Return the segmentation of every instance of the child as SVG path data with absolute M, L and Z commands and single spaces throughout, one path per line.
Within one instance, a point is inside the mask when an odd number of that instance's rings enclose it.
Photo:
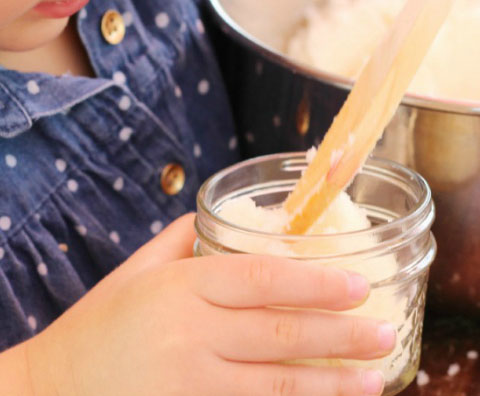
M 368 283 L 358 275 L 284 259 L 248 256 L 191 258 L 194 235 L 191 214 L 166 227 L 176 218 L 195 209 L 196 190 L 207 176 L 239 159 L 226 94 L 194 0 L 15 0 L 0 0 L 0 352 L 0 395 L 313 395 L 379 395 L 384 387 L 381 373 L 357 369 L 326 369 L 274 364 L 285 359 L 320 357 L 369 359 L 389 354 L 396 342 L 393 326 L 371 320 L 306 311 L 279 311 L 265 307 L 275 305 L 343 310 L 362 304 L 368 293 Z

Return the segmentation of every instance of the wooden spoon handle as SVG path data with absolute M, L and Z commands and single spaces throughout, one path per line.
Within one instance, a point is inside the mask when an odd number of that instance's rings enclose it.
M 284 204 L 285 208 L 290 216 L 289 225 L 285 231 L 290 234 L 303 234 L 319 217 L 341 191 L 345 189 L 362 166 L 394 114 L 403 96 L 428 50 L 449 13 L 453 0 L 409 0 L 397 18 L 387 36 L 375 51 L 360 75 L 342 108 L 329 129 L 315 157 Z

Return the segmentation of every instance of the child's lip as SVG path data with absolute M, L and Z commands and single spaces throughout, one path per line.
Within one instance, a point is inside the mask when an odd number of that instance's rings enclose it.
M 71 16 L 78 12 L 81 9 L 90 1 L 88 0 L 63 0 L 59 1 L 45 1 L 38 4 L 34 9 L 37 12 L 49 18 L 63 18 Z

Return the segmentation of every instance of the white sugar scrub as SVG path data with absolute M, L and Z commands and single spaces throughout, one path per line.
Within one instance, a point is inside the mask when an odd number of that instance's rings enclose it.
M 312 1 L 304 7 L 303 17 L 298 20 L 294 34 L 288 33 L 287 44 L 281 49 L 292 58 L 303 63 L 333 74 L 355 79 L 359 74 L 371 54 L 391 25 L 406 0 L 326 0 Z M 480 52 L 477 47 L 480 40 L 480 3 L 476 0 L 456 0 L 452 11 L 411 84 L 408 92 L 426 96 L 471 101 L 480 100 L 480 79 L 477 74 L 480 64 Z
M 227 0 L 222 2 L 222 4 L 230 15 L 239 23 L 242 28 L 248 32 L 253 34 L 256 39 L 266 44 L 275 49 L 280 49 L 285 48 L 288 42 L 288 38 L 295 33 L 296 22 L 303 17 L 303 12 L 306 6 L 310 4 L 312 0 Z
M 222 0 L 222 5 L 235 22 L 251 37 L 273 50 L 301 63 L 332 74 L 354 79 L 358 76 L 362 68 L 404 4 L 404 0 Z M 477 47 L 480 40 L 480 2 L 476 0 L 456 0 L 449 16 L 412 83 L 408 92 L 430 97 L 470 101 L 480 101 L 480 80 L 478 71 L 480 67 L 480 52 Z
M 266 245 L 264 240 L 247 237 L 243 237 L 227 231 L 218 236 L 221 243 L 252 253 L 278 255 L 289 257 L 304 255 L 311 257 L 323 255 L 332 255 L 343 250 L 342 244 L 358 244 L 360 248 L 373 247 L 378 243 L 375 238 L 368 235 L 354 241 L 346 240 L 311 241 L 305 240 L 287 244 L 282 241 L 269 241 Z M 258 232 L 281 234 L 288 221 L 288 215 L 283 208 L 268 209 L 260 207 L 249 197 L 240 197 L 226 202 L 221 208 L 218 215 L 225 220 L 242 228 L 253 229 Z M 347 193 L 342 192 L 310 229 L 306 234 L 315 235 L 345 233 L 369 229 L 371 224 L 364 209 L 355 204 Z M 364 305 L 348 313 L 362 316 L 387 320 L 401 328 L 398 339 L 402 340 L 411 333 L 414 323 L 408 319 L 408 296 L 392 294 L 391 288 L 377 288 Z M 388 278 L 398 273 L 399 267 L 393 254 L 370 260 L 368 265 L 360 267 L 355 260 L 347 260 L 336 266 L 363 274 L 369 279 Z M 391 382 L 398 378 L 409 364 L 411 357 L 410 351 L 404 351 L 400 341 L 393 352 L 389 357 L 368 362 L 355 362 L 355 366 L 361 366 L 380 369 L 385 373 L 386 381 Z M 325 365 L 341 365 L 346 363 L 339 361 L 311 360 L 303 363 Z
M 434 212 L 428 185 L 421 177 L 402 167 L 387 161 L 370 159 L 354 180 L 348 191 L 341 193 L 325 212 L 304 235 L 288 235 L 283 232 L 289 219 L 282 205 L 288 194 L 292 191 L 306 166 L 305 154 L 275 154 L 246 161 L 221 171 L 206 182 L 199 192 L 196 225 L 198 238 L 195 248 L 195 255 L 242 253 L 267 254 L 311 261 L 319 265 L 333 266 L 363 274 L 371 282 L 371 294 L 363 306 L 345 313 L 389 321 L 396 325 L 398 334 L 396 348 L 388 357 L 370 361 L 316 360 L 310 359 L 301 363 L 328 366 L 359 366 L 383 370 L 386 380 L 385 395 L 394 395 L 407 386 L 415 377 L 419 362 L 425 294 L 429 267 L 435 254 L 435 243 L 430 231 Z

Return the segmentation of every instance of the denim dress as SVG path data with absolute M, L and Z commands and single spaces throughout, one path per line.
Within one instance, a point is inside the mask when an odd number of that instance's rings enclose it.
M 0 351 L 33 336 L 47 326 L 86 293 L 89 289 L 178 216 L 195 209 L 195 197 L 200 184 L 212 173 L 238 160 L 237 144 L 226 95 L 215 59 L 199 14 L 197 2 L 190 0 L 93 0 L 77 15 L 77 28 L 97 78 L 21 73 L 0 68 Z M 101 27 L 102 18 L 108 10 L 116 10 L 127 33 L 119 44 L 109 44 Z M 186 179 L 183 187 L 167 183 L 172 173 Z

